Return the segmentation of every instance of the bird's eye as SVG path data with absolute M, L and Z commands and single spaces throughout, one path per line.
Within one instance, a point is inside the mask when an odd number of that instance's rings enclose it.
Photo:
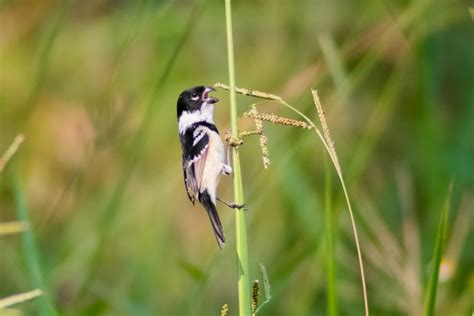
M 191 99 L 196 101 L 197 100 L 199 99 L 199 95 L 198 97 L 197 93 L 192 93 L 191 98 Z

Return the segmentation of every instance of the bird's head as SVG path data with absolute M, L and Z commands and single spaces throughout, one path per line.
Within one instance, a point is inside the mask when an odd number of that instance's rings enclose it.
M 210 92 L 216 91 L 213 87 L 205 86 L 197 86 L 186 90 L 181 93 L 178 99 L 177 106 L 177 113 L 179 118 L 183 112 L 191 113 L 193 112 L 211 109 L 213 109 L 213 105 L 219 101 L 217 98 L 209 96 Z

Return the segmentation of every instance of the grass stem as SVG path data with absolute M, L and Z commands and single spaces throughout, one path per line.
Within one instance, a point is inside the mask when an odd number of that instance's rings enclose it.
M 237 257 L 238 279 L 239 315 L 251 315 L 249 262 L 247 232 L 245 217 L 245 212 L 242 208 L 235 212 L 236 228 L 236 247 Z M 238 135 L 236 95 L 235 86 L 234 52 L 233 45 L 232 19 L 231 14 L 231 0 L 225 0 L 226 29 L 228 60 L 228 65 L 230 92 L 230 114 L 232 138 L 237 139 Z M 244 197 L 239 154 L 238 147 L 234 146 L 232 150 L 234 179 L 234 198 L 236 203 L 240 204 L 244 203 Z

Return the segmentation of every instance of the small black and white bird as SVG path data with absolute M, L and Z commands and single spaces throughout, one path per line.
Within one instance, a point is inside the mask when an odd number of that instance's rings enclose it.
M 226 158 L 224 146 L 214 122 L 214 104 L 218 102 L 218 98 L 210 97 L 209 93 L 216 90 L 212 87 L 199 86 L 183 91 L 180 95 L 177 102 L 177 113 L 179 129 L 179 134 L 182 150 L 182 165 L 184 173 L 184 181 L 188 197 L 194 205 L 196 199 L 203 205 L 207 212 L 213 228 L 219 247 L 223 248 L 225 244 L 225 237 L 222 225 L 216 207 L 216 193 L 219 179 L 221 174 L 230 174 L 233 170 L 226 162 Z

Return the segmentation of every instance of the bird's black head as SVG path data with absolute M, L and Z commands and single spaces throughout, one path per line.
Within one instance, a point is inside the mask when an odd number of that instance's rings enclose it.
M 197 86 L 186 90 L 181 93 L 178 99 L 177 104 L 177 114 L 179 119 L 183 111 L 190 112 L 201 110 L 201 107 L 205 104 L 209 105 L 217 103 L 219 101 L 217 98 L 208 96 L 209 92 L 216 91 L 213 87 Z

